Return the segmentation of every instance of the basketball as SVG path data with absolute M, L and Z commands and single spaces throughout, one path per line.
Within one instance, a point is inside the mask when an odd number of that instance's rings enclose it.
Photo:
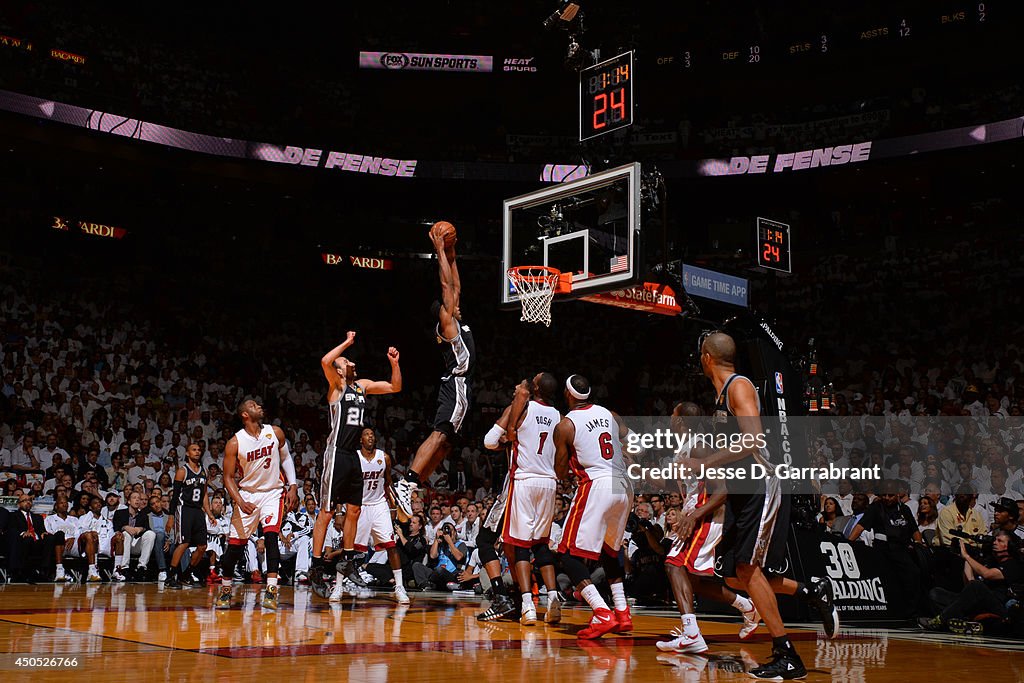
M 430 235 L 440 231 L 444 236 L 444 246 L 446 250 L 451 250 L 457 242 L 457 233 L 454 225 L 446 221 L 439 221 L 434 223 L 430 231 Z

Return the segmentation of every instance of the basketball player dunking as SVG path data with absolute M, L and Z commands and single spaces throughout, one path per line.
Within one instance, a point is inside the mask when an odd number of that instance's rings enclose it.
M 665 567 L 681 617 L 682 625 L 673 631 L 673 638 L 655 643 L 659 650 L 687 654 L 707 651 L 707 646 L 700 632 L 694 610 L 694 594 L 733 606 L 745 619 L 739 634 L 741 639 L 747 639 L 756 629 L 761 618 L 750 600 L 735 593 L 722 584 L 710 580 L 714 573 L 716 549 L 722 537 L 725 513 L 726 487 L 720 480 L 705 481 L 690 478 L 679 482 L 684 501 L 682 509 L 669 508 L 666 519 L 672 545 L 666 554 Z M 672 430 L 684 438 L 676 459 L 697 456 L 693 451 L 705 448 L 686 436 L 698 433 L 693 427 L 699 424 L 700 407 L 690 402 L 682 402 L 675 407 L 672 414 Z
M 326 444 L 321 475 L 320 510 L 314 523 L 311 580 L 315 592 L 326 598 L 325 568 L 322 554 L 325 537 L 337 506 L 344 505 L 346 510 L 343 526 L 343 556 L 337 567 L 337 572 L 360 587 L 367 586 L 353 562 L 358 553 L 354 548 L 363 496 L 363 471 L 357 451 L 364 426 L 365 395 L 398 393 L 403 388 L 398 349 L 391 346 L 386 354 L 391 367 L 391 378 L 388 382 L 356 378 L 356 364 L 341 355 L 354 343 L 356 333 L 349 330 L 345 341 L 327 353 L 321 360 L 321 366 L 329 385 L 327 397 L 331 430 Z
M 621 633 L 632 631 L 632 621 L 623 586 L 623 571 L 618 558 L 633 497 L 625 477 L 626 472 L 621 443 L 630 431 L 617 414 L 589 401 L 591 387 L 588 380 L 576 374 L 566 379 L 565 395 L 570 410 L 555 429 L 555 470 L 559 480 L 568 478 L 570 466 L 580 481 L 574 499 L 566 516 L 559 552 L 563 554 L 562 568 L 594 612 L 589 625 L 577 633 L 578 638 L 595 639 L 609 632 Z M 599 560 L 604 570 L 613 595 L 614 613 L 608 606 L 596 587 L 590 582 L 590 573 L 582 560 Z
M 401 557 L 396 547 L 391 509 L 393 501 L 391 491 L 391 457 L 376 447 L 376 435 L 372 428 L 367 427 L 362 430 L 359 450 L 363 484 L 361 512 L 359 516 L 354 548 L 359 552 L 365 552 L 371 548 L 386 550 L 395 581 L 395 599 L 398 604 L 409 604 L 410 600 L 404 585 Z M 343 576 L 339 574 L 329 600 L 333 602 L 343 600 Z
M 173 551 L 168 580 L 164 587 L 180 590 L 183 583 L 204 584 L 204 577 L 193 576 L 193 572 L 205 555 L 207 546 L 207 518 L 213 518 L 207 495 L 207 475 L 201 464 L 202 451 L 197 443 L 191 443 L 186 450 L 186 463 L 176 471 L 171 498 L 171 507 L 166 524 L 168 538 L 173 538 L 177 544 Z M 188 573 L 179 569 L 185 550 L 190 547 L 195 548 L 191 556 Z
M 795 594 L 809 601 L 821 613 L 827 637 L 834 638 L 838 630 L 838 612 L 833 603 L 831 584 L 822 578 L 811 587 L 777 575 L 768 580 L 764 569 L 778 569 L 784 565 L 788 524 L 788 497 L 782 495 L 779 479 L 771 476 L 755 480 L 758 489 L 750 493 L 731 491 L 725 500 L 733 520 L 719 545 L 719 572 L 731 587 L 745 590 L 765 622 L 773 641 L 771 662 L 749 671 L 751 677 L 766 679 L 792 679 L 804 677 L 807 671 L 786 632 L 774 593 Z M 717 394 L 714 423 L 715 434 L 738 430 L 746 435 L 756 436 L 762 433 L 760 401 L 753 382 L 735 372 L 736 344 L 730 336 L 722 332 L 713 332 L 701 344 L 701 363 L 704 374 L 714 385 Z M 743 466 L 758 462 L 768 467 L 767 451 L 754 445 L 750 448 L 717 450 L 699 461 L 706 467 Z M 757 441 L 743 439 L 743 443 Z
M 282 428 L 263 424 L 264 410 L 255 400 L 246 399 L 237 407 L 244 426 L 226 444 L 224 454 L 224 485 L 233 502 L 233 510 L 227 549 L 222 560 L 222 587 L 214 603 L 215 608 L 226 609 L 231 606 L 232 586 L 235 566 L 244 546 L 259 526 L 263 527 L 267 570 L 267 585 L 262 602 L 264 608 L 276 610 L 278 605 L 278 573 L 280 554 L 278 538 L 286 504 L 289 510 L 297 505 L 297 485 L 294 465 Z M 283 497 L 283 484 L 287 486 L 286 501 Z
M 545 623 L 558 623 L 561 618 L 561 599 L 557 590 L 553 555 L 548 544 L 553 519 L 556 492 L 554 431 L 562 417 L 553 405 L 558 385 L 554 376 L 546 372 L 535 375 L 528 389 L 525 381 L 517 387 L 514 399 L 485 438 L 485 447 L 494 450 L 503 442 L 510 447 L 509 468 L 504 488 L 478 538 L 479 553 L 493 585 L 503 587 L 500 577 L 500 566 L 493 548 L 499 527 L 506 554 L 514 564 L 514 576 L 520 588 L 522 603 L 520 622 L 525 625 L 533 625 L 538 620 L 532 593 L 531 553 L 546 587 L 548 602 Z M 482 620 L 490 620 L 506 607 L 502 599 L 492 596 L 492 608 L 480 616 Z M 500 521 L 495 522 L 494 514 L 500 514 Z M 492 569 L 497 571 L 497 581 L 492 574 Z
M 418 449 L 406 474 L 395 486 L 396 501 L 402 520 L 412 515 L 412 493 L 423 479 L 428 478 L 451 451 L 455 437 L 460 431 L 470 406 L 470 389 L 476 358 L 476 348 L 470 327 L 464 322 L 460 308 L 461 286 L 453 248 L 445 249 L 443 233 L 435 230 L 430 235 L 438 257 L 442 296 L 442 300 L 433 304 L 432 310 L 437 317 L 436 336 L 445 366 L 445 374 L 441 380 L 438 396 L 438 408 L 433 421 L 431 433 Z

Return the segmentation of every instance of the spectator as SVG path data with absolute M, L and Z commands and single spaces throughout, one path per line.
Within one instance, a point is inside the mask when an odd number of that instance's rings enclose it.
M 30 435 L 25 435 L 21 444 L 12 451 L 11 456 L 11 468 L 17 471 L 32 471 L 41 469 L 37 450 L 34 445 L 34 438 Z
M 113 578 L 118 581 L 126 581 L 129 574 L 143 580 L 148 572 L 148 565 L 157 535 L 149 528 L 148 514 L 144 513 L 145 499 L 141 491 L 133 491 L 129 497 L 127 509 L 115 511 L 113 518 L 114 537 L 113 544 L 117 557 Z M 129 571 L 130 560 L 133 555 L 139 555 L 138 567 L 134 573 Z
M 31 512 L 33 502 L 31 496 L 23 493 L 18 497 L 17 511 L 11 514 L 8 524 L 8 561 L 13 581 L 18 582 L 23 581 L 32 584 L 42 579 L 41 567 L 46 563 L 46 549 L 49 544 L 46 539 L 49 535 L 46 531 L 43 519 L 40 515 Z
M 995 530 L 1002 531 L 1013 534 L 1019 539 L 1024 540 L 1024 527 L 1019 526 L 1020 501 L 1005 497 L 990 504 L 994 511 L 994 520 Z
M 153 494 L 149 499 L 148 511 L 149 515 L 149 527 L 155 534 L 153 554 L 155 558 L 158 571 L 158 581 L 165 581 L 167 577 L 166 553 L 170 551 L 170 544 L 172 539 L 168 537 L 166 532 L 167 518 L 162 498 Z
M 940 545 L 950 547 L 954 538 L 949 532 L 953 529 L 957 529 L 971 535 L 985 534 L 987 527 L 982 516 L 975 506 L 976 498 L 975 489 L 969 483 L 961 483 L 958 487 L 953 504 L 945 507 L 939 512 L 937 523 L 937 535 Z M 965 540 L 964 542 L 973 545 L 977 545 L 973 540 Z
M 839 531 L 834 529 L 834 521 L 839 518 L 841 510 L 839 501 L 834 497 L 826 497 L 822 505 L 822 509 L 818 517 L 818 521 L 824 528 L 826 532 Z
M 923 496 L 918 500 L 917 522 L 918 528 L 925 543 L 930 546 L 935 545 L 939 545 L 939 541 L 937 537 L 937 528 L 938 510 L 935 503 L 931 497 Z

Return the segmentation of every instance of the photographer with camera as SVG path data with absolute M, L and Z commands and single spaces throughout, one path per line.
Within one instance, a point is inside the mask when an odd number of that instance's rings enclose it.
M 625 530 L 629 538 L 625 562 L 626 579 L 626 592 L 645 604 L 650 604 L 652 600 L 662 599 L 668 586 L 663 564 L 666 551 L 661 542 L 664 535 L 663 529 L 652 521 L 652 506 L 648 503 L 638 503 L 635 510 L 627 519 Z
M 991 551 L 987 553 L 984 562 L 977 560 L 968 552 L 966 544 L 958 543 L 959 552 L 964 561 L 964 577 L 967 583 L 961 591 L 955 592 L 939 587 L 933 588 L 928 596 L 938 615 L 930 619 L 920 618 L 919 623 L 924 629 L 934 631 L 945 631 L 958 620 L 970 620 L 982 613 L 988 613 L 1003 617 L 1007 616 L 1007 604 L 1011 596 L 1011 587 L 1024 581 L 1024 569 L 1020 557 L 1021 541 L 1013 534 L 999 529 L 991 540 Z M 984 539 L 976 537 L 970 540 L 979 541 Z
M 441 527 L 430 546 L 428 553 L 429 560 L 433 566 L 433 570 L 427 582 L 435 588 L 440 589 L 454 590 L 458 583 L 457 575 L 467 556 L 466 545 L 457 539 L 455 526 L 449 522 L 445 522 Z

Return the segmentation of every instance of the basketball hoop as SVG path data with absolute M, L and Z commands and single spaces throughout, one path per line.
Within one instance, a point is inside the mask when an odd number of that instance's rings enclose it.
M 555 291 L 559 288 L 561 273 L 558 269 L 544 266 L 518 266 L 510 268 L 507 272 L 508 277 L 513 286 L 522 305 L 522 312 L 521 321 L 538 323 L 543 322 L 546 326 L 550 326 L 551 320 L 551 305 Z

